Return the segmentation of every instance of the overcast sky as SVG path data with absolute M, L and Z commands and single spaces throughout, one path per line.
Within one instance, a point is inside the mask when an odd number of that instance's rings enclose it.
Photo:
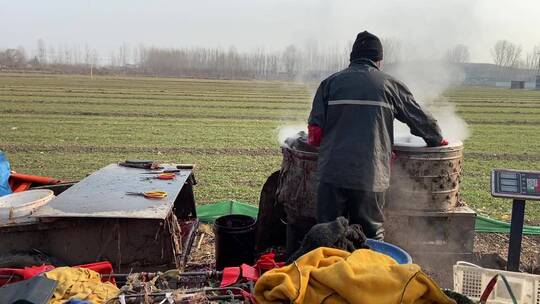
M 0 0 L 0 48 L 23 46 L 31 52 L 36 49 L 37 39 L 42 38 L 47 45 L 57 46 L 88 45 L 94 48 L 103 56 L 118 48 L 123 42 L 135 47 L 141 43 L 148 46 L 171 47 L 198 46 L 227 48 L 234 45 L 238 50 L 250 50 L 260 46 L 270 50 L 281 49 L 292 42 L 300 45 L 315 40 L 322 46 L 345 45 L 354 39 L 358 32 L 368 30 L 382 37 L 392 37 L 405 41 L 414 47 L 415 53 L 429 56 L 443 52 L 450 46 L 461 43 L 469 46 L 472 62 L 491 62 L 490 49 L 498 39 L 507 39 L 522 45 L 524 54 L 530 52 L 534 45 L 540 44 L 540 0 L 445 0 L 361 0 L 342 1 L 338 0 L 198 0 L 188 1 L 146 0 L 96 0 L 90 1 L 64 0 L 53 1 Z

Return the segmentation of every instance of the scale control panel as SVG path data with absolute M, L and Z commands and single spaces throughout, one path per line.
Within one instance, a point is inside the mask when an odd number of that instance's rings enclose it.
M 492 171 L 491 184 L 492 196 L 527 200 L 540 200 L 540 172 L 536 171 L 525 171 L 506 169 L 495 169 Z

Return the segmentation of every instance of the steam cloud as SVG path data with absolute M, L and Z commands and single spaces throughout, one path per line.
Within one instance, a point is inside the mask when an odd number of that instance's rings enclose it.
M 441 61 L 432 61 L 428 62 L 413 62 L 397 64 L 388 72 L 402 81 L 409 87 L 419 104 L 425 109 L 432 113 L 437 120 L 443 132 L 443 136 L 450 141 L 464 141 L 469 135 L 468 124 L 455 112 L 455 106 L 446 99 L 443 95 L 444 91 L 454 85 L 458 84 L 462 79 L 462 72 L 457 66 Z M 396 120 L 394 130 L 396 139 L 414 144 L 425 144 L 421 138 L 411 135 L 408 127 Z
M 285 140 L 288 138 L 295 137 L 301 131 L 307 132 L 307 124 L 295 124 L 293 125 L 285 125 L 278 127 L 275 131 L 277 135 L 277 138 L 278 142 L 281 146 L 285 145 Z
M 463 77 L 463 73 L 458 66 L 446 62 L 442 60 L 436 61 L 411 61 L 394 64 L 385 69 L 383 65 L 383 71 L 387 72 L 405 83 L 412 92 L 419 104 L 436 118 L 442 131 L 444 137 L 451 142 L 467 140 L 469 134 L 468 124 L 456 113 L 455 106 L 447 100 L 443 93 L 452 86 L 460 83 Z M 411 134 L 408 126 L 396 120 L 394 126 L 394 136 L 397 142 L 405 144 L 421 146 L 426 144 L 422 139 Z M 276 132 L 279 144 L 283 145 L 286 138 L 291 137 L 302 131 L 307 131 L 306 124 L 297 124 L 284 125 L 277 128 Z

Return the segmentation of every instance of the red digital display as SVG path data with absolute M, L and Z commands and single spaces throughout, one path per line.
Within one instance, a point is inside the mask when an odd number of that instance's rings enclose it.
M 540 193 L 540 181 L 536 178 L 527 178 L 526 181 L 526 185 L 527 193 Z

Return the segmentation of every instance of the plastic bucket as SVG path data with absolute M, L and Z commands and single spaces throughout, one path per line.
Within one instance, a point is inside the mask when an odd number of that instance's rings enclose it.
M 377 240 L 369 239 L 367 241 L 367 245 L 374 251 L 385 254 L 391 257 L 399 264 L 411 264 L 412 260 L 411 256 L 404 250 L 397 246 L 389 243 Z
M 214 223 L 215 243 L 216 268 L 221 271 L 224 267 L 239 266 L 244 263 L 248 264 L 252 264 L 254 260 L 255 234 L 256 222 L 255 218 L 245 215 L 234 214 L 222 216 L 216 219 Z
M 40 189 L 38 190 L 31 190 L 15 193 L 0 197 L 0 222 L 12 220 L 18 218 L 29 216 L 37 209 L 46 204 L 54 197 L 53 191 L 46 189 Z

